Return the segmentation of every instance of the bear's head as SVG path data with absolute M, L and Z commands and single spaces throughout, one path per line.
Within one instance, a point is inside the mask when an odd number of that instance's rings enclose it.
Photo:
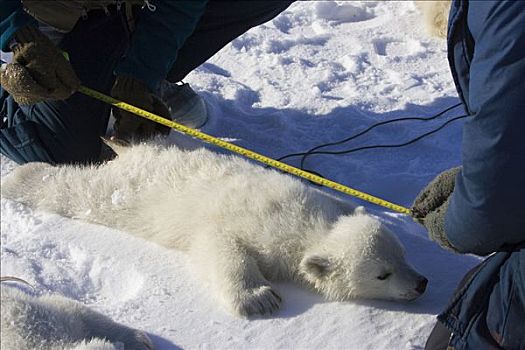
M 359 298 L 393 300 L 411 300 L 415 299 L 424 293 L 428 280 L 417 272 L 406 261 L 404 248 L 396 237 L 379 219 L 364 212 L 364 208 L 358 207 L 352 215 L 342 217 L 336 222 L 327 236 L 307 249 L 300 265 L 300 271 L 304 278 L 313 285 L 316 290 L 330 300 L 348 300 L 354 298 Z

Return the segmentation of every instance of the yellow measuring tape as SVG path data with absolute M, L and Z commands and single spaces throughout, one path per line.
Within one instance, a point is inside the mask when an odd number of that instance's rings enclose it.
M 327 179 L 273 159 L 236 145 L 230 143 L 164 118 L 111 97 L 86 87 L 82 86 L 78 90 L 84 94 L 124 110 L 166 126 L 193 137 L 214 145 L 228 150 L 267 165 L 335 190 L 361 199 L 380 206 L 405 214 L 410 214 L 410 209 L 390 202 Z

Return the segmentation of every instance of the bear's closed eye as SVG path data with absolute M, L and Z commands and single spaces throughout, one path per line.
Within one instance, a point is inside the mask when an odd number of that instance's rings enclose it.
M 385 273 L 379 276 L 377 276 L 377 279 L 381 280 L 385 280 L 393 274 L 389 272 L 387 273 Z

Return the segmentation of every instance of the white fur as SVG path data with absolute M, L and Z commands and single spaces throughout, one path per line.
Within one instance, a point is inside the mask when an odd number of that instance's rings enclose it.
M 77 302 L 59 296 L 53 295 L 34 297 L 14 288 L 3 286 L 1 290 L 1 308 L 0 341 L 2 350 L 147 350 L 153 350 L 153 346 L 150 340 L 143 332 L 121 325 Z
M 427 31 L 431 35 L 441 38 L 446 38 L 447 36 L 448 19 L 449 15 L 451 0 L 430 1 L 432 0 L 422 0 L 420 1 L 415 1 L 416 5 L 423 14 L 423 17 Z
M 119 149 L 118 159 L 97 167 L 50 166 L 42 163 L 31 163 L 18 168 L 2 183 L 2 195 L 38 208 L 120 229 L 170 248 L 186 251 L 193 263 L 193 272 L 209 283 L 218 299 L 233 313 L 243 315 L 270 313 L 278 309 L 281 300 L 268 280 L 293 280 L 310 287 L 332 300 L 346 300 L 355 297 L 408 300 L 419 297 L 423 278 L 405 262 L 403 248 L 396 238 L 378 219 L 367 214 L 360 208 L 354 212 L 355 206 L 306 185 L 298 179 L 259 166 L 234 156 L 219 155 L 205 149 L 191 151 L 141 144 L 128 149 Z M 386 273 L 393 274 L 383 281 L 376 278 Z

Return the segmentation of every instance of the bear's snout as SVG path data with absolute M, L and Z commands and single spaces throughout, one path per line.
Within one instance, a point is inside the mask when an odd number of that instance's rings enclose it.
M 421 277 L 419 280 L 415 289 L 419 294 L 423 294 L 425 291 L 428 283 L 428 279 L 424 277 Z

